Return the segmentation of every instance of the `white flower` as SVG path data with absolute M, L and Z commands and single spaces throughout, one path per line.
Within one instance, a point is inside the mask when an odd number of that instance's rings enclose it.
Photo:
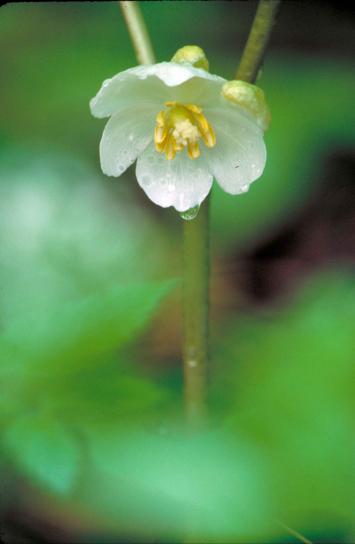
M 90 102 L 91 113 L 98 118 L 110 117 L 103 133 L 100 145 L 100 159 L 103 172 L 110 176 L 120 176 L 137 158 L 136 175 L 139 184 L 153 202 L 163 207 L 174 206 L 180 213 L 201 204 L 210 191 L 214 177 L 225 191 L 231 194 L 239 194 L 247 191 L 251 182 L 261 176 L 266 162 L 266 151 L 263 139 L 263 130 L 265 126 L 265 112 L 255 110 L 253 88 L 262 94 L 256 87 L 240 82 L 228 82 L 224 79 L 186 62 L 163 62 L 158 64 L 141 66 L 126 70 L 105 81 L 98 93 Z M 254 102 L 245 98 L 250 89 Z M 239 92 L 247 85 L 247 92 Z

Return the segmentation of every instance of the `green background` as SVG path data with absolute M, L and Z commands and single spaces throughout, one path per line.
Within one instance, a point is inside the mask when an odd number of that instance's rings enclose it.
M 98 149 L 104 122 L 90 116 L 89 102 L 105 79 L 137 63 L 117 2 L 9 3 L 0 10 L 1 107 L 0 128 L 0 339 L 1 510 L 4 542 L 52 542 L 183 541 L 188 533 L 210 542 L 297 542 L 285 525 L 316 542 L 353 542 L 353 444 L 352 435 L 355 290 L 353 281 L 355 196 L 354 186 L 355 82 L 352 53 L 355 39 L 353 14 L 340 3 L 284 1 L 258 84 L 265 90 L 273 120 L 265 137 L 269 156 L 264 174 L 246 195 L 233 197 L 214 187 L 212 196 L 211 369 L 211 429 L 195 437 L 186 436 L 181 425 L 180 329 L 181 220 L 174 210 L 156 208 L 139 188 L 132 167 L 119 179 L 106 178 L 100 171 Z M 209 58 L 211 71 L 232 79 L 257 5 L 253 2 L 162 2 L 140 2 L 159 61 L 168 60 L 183 44 L 200 44 Z

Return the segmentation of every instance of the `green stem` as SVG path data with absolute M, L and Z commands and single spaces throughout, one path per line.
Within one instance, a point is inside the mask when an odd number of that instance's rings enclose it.
M 207 370 L 208 352 L 209 276 L 209 198 L 203 204 L 197 218 L 184 223 L 184 297 L 183 301 L 184 313 L 184 345 L 183 349 L 185 410 L 187 418 L 190 423 L 200 425 L 206 417 L 207 409 Z M 236 78 L 251 83 L 255 81 L 263 59 L 279 5 L 281 0 L 260 0 L 257 10 L 237 73 Z
M 184 320 L 183 329 L 184 335 L 183 354 L 185 410 L 187 419 L 190 424 L 199 426 L 206 419 L 207 403 L 208 322 L 209 306 L 209 198 L 207 198 L 195 219 L 188 221 L 184 221 L 184 291 L 183 300 Z M 256 14 L 237 74 L 236 78 L 251 82 L 255 81 L 262 61 L 279 4 L 279 0 L 260 0 Z M 153 64 L 155 60 L 149 35 L 137 2 L 133 1 L 119 1 L 137 57 L 139 64 Z
M 265 53 L 278 10 L 280 6 L 280 0 L 260 0 L 258 6 L 254 20 L 242 56 L 236 75 L 236 79 L 242 80 L 251 83 L 256 81 Z
M 138 61 L 141 64 L 155 64 L 155 58 L 151 42 L 138 2 L 134 1 L 119 1 L 122 11 Z
M 199 426 L 205 420 L 207 403 L 207 386 L 208 330 L 209 297 L 209 196 L 202 205 L 196 219 L 184 221 L 183 229 L 184 241 L 184 281 L 183 304 L 183 333 L 184 337 L 183 354 L 184 386 L 185 413 L 188 422 L 193 426 Z

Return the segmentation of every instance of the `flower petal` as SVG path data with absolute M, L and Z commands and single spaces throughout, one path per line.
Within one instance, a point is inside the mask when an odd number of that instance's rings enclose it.
M 262 175 L 266 160 L 266 149 L 263 138 L 263 132 L 258 125 L 249 115 L 244 113 L 238 106 L 230 106 L 226 108 L 213 109 L 209 111 L 205 110 L 206 114 L 216 133 L 216 144 L 214 148 L 206 150 L 205 154 L 210 170 L 221 187 L 230 194 L 239 194 L 247 191 L 251 183 Z
M 163 105 L 164 101 L 170 100 L 193 101 L 198 98 L 201 104 L 209 102 L 211 97 L 218 98 L 222 87 L 226 80 L 218 76 L 210 74 L 204 70 L 186 64 L 171 62 L 163 62 L 152 65 L 144 65 L 135 67 L 119 73 L 112 78 L 105 81 L 96 96 L 91 100 L 90 105 L 92 114 L 97 117 L 107 117 L 122 109 L 136 105 L 140 102 L 148 102 Z
M 104 174 L 111 176 L 119 176 L 131 165 L 152 139 L 154 134 L 155 117 L 156 109 L 129 109 L 122 112 L 116 113 L 107 123 L 103 132 L 100 144 L 100 155 L 101 167 Z
M 90 102 L 90 107 L 92 115 L 99 118 L 104 118 L 126 109 L 136 107 L 143 104 L 155 105 L 158 110 L 166 99 L 166 88 L 163 82 L 156 78 L 150 78 L 143 82 L 136 72 L 136 67 L 120 73 L 110 79 L 105 80 L 96 96 Z
M 206 163 L 201 157 L 193 160 L 189 159 L 185 150 L 179 152 L 173 160 L 167 160 L 164 153 L 158 153 L 155 148 L 151 143 L 138 159 L 136 170 L 137 179 L 139 184 L 153 202 L 165 208 L 171 206 L 180 212 L 185 211 L 200 204 L 209 193 L 213 179 L 208 170 Z

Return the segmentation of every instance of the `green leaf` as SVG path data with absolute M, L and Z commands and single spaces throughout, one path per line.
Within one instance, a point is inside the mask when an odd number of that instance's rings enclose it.
M 226 427 L 229 431 L 244 436 L 255 444 L 269 464 L 272 486 L 278 501 L 278 517 L 293 527 L 317 529 L 325 519 L 336 529 L 341 524 L 350 524 L 353 514 L 353 488 L 351 480 L 355 447 L 352 434 L 354 406 L 353 360 L 354 356 L 355 288 L 353 278 L 341 272 L 333 272 L 313 279 L 302 291 L 295 302 L 273 314 L 236 321 L 231 328 L 230 336 L 223 338 L 223 353 L 218 353 L 217 360 L 226 362 L 216 393 L 217 397 L 229 398 L 229 403 Z
M 129 197 L 128 184 L 104 184 L 99 175 L 86 164 L 70 154 L 55 152 L 45 147 L 32 144 L 25 148 L 15 145 L 0 149 L 0 170 L 1 188 L 0 211 L 0 281 L 4 288 L 0 292 L 0 318 L 4 326 L 19 315 L 31 312 L 41 312 L 45 315 L 50 314 L 64 301 L 74 301 L 112 286 L 134 282 L 142 282 L 170 275 L 165 264 L 166 245 L 165 234 L 140 206 Z
M 20 419 L 14 423 L 7 429 L 2 438 L 5 449 L 21 470 L 25 472 L 34 482 L 44 485 L 54 492 L 61 494 L 67 494 L 71 489 L 78 471 L 79 461 L 79 450 L 74 438 L 60 422 L 50 419 L 31 415 Z
M 262 533 L 271 521 L 271 498 L 266 491 L 263 462 L 255 449 L 240 439 L 237 443 L 224 432 L 206 432 L 193 435 L 165 429 L 165 433 L 151 433 L 131 430 L 118 432 L 112 428 L 103 433 L 93 433 L 89 435 L 93 469 L 82 498 L 90 508 L 114 522 L 122 533 L 136 527 L 142 539 L 153 534 L 170 541 L 193 535 L 198 542 L 213 539 L 221 539 L 225 542 L 245 541 Z
M 127 428 L 133 422 L 154 421 L 166 412 L 170 398 L 167 391 L 146 377 L 142 372 L 138 373 L 136 365 L 126 361 L 122 361 L 117 356 L 115 360 L 98 362 L 95 367 L 75 372 L 65 379 L 57 379 L 55 388 L 50 388 L 42 398 L 42 403 L 50 412 L 59 415 L 70 425 L 74 425 L 81 430 L 97 428 L 98 432 L 110 425 L 116 428 L 123 427 Z
M 166 281 L 159 283 L 137 283 L 122 285 L 88 297 L 78 302 L 64 304 L 50 315 L 45 316 L 36 314 L 25 316 L 9 325 L 0 338 L 0 376 L 8 398 L 15 400 L 19 404 L 28 401 L 50 388 L 54 391 L 58 388 L 58 380 L 64 383 L 72 378 L 79 371 L 87 372 L 102 362 L 102 358 L 111 354 L 134 339 L 148 323 L 161 299 L 173 288 L 174 282 Z

